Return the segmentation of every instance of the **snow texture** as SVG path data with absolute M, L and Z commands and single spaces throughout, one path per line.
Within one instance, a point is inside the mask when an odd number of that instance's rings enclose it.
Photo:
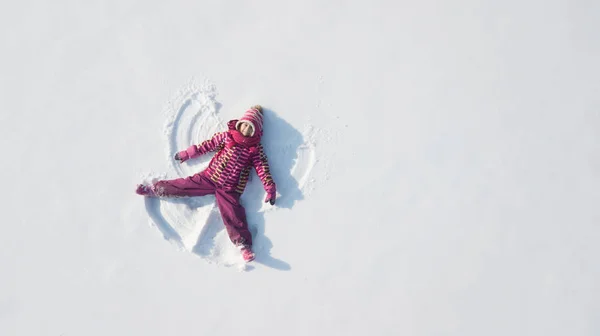
M 419 336 L 600 336 L 600 68 L 600 1 L 582 0 L 277 1 L 31 0 L 0 3 L 0 141 L 2 189 L 0 196 L 0 336 L 147 336 L 198 335 L 217 336 L 396 335 Z M 210 136 L 257 103 L 266 108 L 264 141 L 280 196 L 275 207 L 265 205 L 263 188 L 255 175 L 242 198 L 256 242 L 257 260 L 246 267 L 224 233 L 212 197 L 166 200 L 146 199 L 134 193 L 136 184 L 148 179 L 185 177 L 202 169 L 210 155 L 177 165 L 171 155 Z

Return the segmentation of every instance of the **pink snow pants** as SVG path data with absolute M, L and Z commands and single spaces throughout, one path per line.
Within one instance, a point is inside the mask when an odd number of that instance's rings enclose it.
M 178 197 L 203 196 L 211 194 L 215 194 L 217 204 L 230 239 L 236 246 L 243 245 L 250 247 L 252 246 L 252 237 L 248 227 L 245 211 L 244 207 L 239 202 L 241 195 L 234 191 L 225 191 L 218 187 L 208 178 L 201 173 L 189 177 L 170 180 L 162 180 L 154 184 L 154 189 L 158 197 Z

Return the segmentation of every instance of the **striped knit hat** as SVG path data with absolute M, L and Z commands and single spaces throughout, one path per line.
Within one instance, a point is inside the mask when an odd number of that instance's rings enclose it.
M 255 134 L 262 135 L 263 125 L 263 116 L 262 112 L 256 109 L 250 109 L 245 112 L 243 117 L 239 119 L 239 120 L 236 124 L 236 129 L 240 130 L 239 129 L 240 124 L 243 122 L 249 123 L 252 127 L 252 132 L 251 136 L 254 136 Z

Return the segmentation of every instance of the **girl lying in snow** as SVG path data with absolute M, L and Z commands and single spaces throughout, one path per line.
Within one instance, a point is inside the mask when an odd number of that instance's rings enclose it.
M 151 197 L 171 197 L 202 196 L 210 194 L 214 194 L 229 236 L 232 242 L 241 249 L 243 259 L 247 262 L 254 260 L 255 256 L 252 250 L 252 238 L 248 226 L 244 208 L 240 203 L 240 197 L 244 190 L 248 180 L 251 167 L 255 168 L 262 182 L 267 193 L 266 201 L 273 205 L 276 199 L 276 186 L 271 176 L 267 157 L 260 142 L 263 131 L 263 115 L 261 106 L 257 105 L 249 109 L 240 120 L 232 120 L 228 122 L 228 131 L 215 134 L 211 139 L 203 142 L 199 145 L 192 145 L 187 149 L 176 154 L 174 158 L 182 163 L 187 160 L 212 151 L 217 152 L 205 170 L 190 177 L 168 180 L 162 180 L 150 185 L 137 185 L 136 194 Z

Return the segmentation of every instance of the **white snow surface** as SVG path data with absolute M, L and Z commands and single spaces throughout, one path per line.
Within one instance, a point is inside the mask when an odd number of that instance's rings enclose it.
M 0 4 L 0 126 L 3 186 L 0 246 L 0 336 L 83 335 L 473 335 L 600 335 L 600 97 L 600 3 L 596 1 L 437 1 L 152 1 L 126 0 L 52 1 L 32 0 Z M 263 188 L 255 175 L 242 198 L 256 243 L 257 260 L 246 266 L 229 242 L 212 197 L 169 200 L 146 199 L 133 193 L 137 182 L 184 176 L 200 171 L 210 156 L 177 165 L 171 155 L 219 130 L 255 103 L 266 109 L 264 143 L 280 193 L 276 206 L 265 205 Z

